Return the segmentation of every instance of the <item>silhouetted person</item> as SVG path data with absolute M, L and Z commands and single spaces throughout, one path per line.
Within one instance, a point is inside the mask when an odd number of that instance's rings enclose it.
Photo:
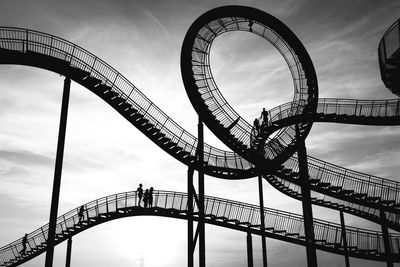
M 140 182 L 138 189 L 137 187 L 138 200 L 139 198 L 138 203 L 139 208 L 141 206 L 140 203 L 143 196 L 143 192 L 142 185 Z
M 78 213 L 79 221 L 80 223 L 84 218 L 84 206 L 83 204 L 80 208 Z
M 144 193 L 143 201 L 144 203 L 144 208 L 147 208 L 148 207 L 149 195 L 149 191 L 147 188 Z
M 24 255 L 26 253 L 26 249 L 27 241 L 28 234 L 25 234 L 22 240 L 22 247 L 23 247 L 21 251 L 20 250 L 20 254 Z
M 253 20 L 249 20 L 249 24 L 248 25 L 250 28 L 250 32 L 252 32 L 252 27 L 254 23 L 254 21 Z
M 148 203 L 150 208 L 151 207 L 153 206 L 153 187 L 150 187 L 149 194 Z
M 264 107 L 263 110 L 261 113 L 263 120 L 262 124 L 264 128 L 265 127 L 268 125 L 268 111 L 264 110 L 266 109 Z
M 256 118 L 254 121 L 254 127 L 257 132 L 258 135 L 260 128 L 259 120 Z

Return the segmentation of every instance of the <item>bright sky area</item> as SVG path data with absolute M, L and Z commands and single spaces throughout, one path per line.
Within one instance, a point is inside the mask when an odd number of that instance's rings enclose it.
M 385 30 L 400 16 L 400 1 L 352 1 L 286 0 L 252 1 L 136 1 L 75 0 L 63 1 L 1 0 L 0 25 L 28 28 L 56 35 L 83 47 L 108 63 L 124 75 L 166 113 L 191 133 L 196 134 L 197 117 L 185 93 L 180 72 L 180 51 L 184 36 L 191 23 L 203 13 L 218 6 L 233 4 L 252 6 L 274 15 L 288 26 L 301 40 L 310 54 L 317 72 L 321 97 L 364 99 L 385 99 L 396 98 L 384 86 L 380 79 L 377 55 L 378 44 Z M 30 67 L 1 65 L 0 73 L 0 246 L 5 245 L 48 223 L 63 81 L 64 77 L 48 71 Z M 140 182 L 147 188 L 185 192 L 187 168 L 155 145 L 107 104 L 82 86 L 72 83 L 59 210 L 62 214 L 87 202 L 110 194 L 135 190 Z M 110 222 L 90 229 L 73 238 L 72 266 L 186 266 L 186 221 L 154 217 L 131 217 Z M 288 69 L 279 54 L 259 38 L 249 34 L 233 33 L 218 38 L 212 49 L 212 68 L 221 91 L 232 106 L 249 122 L 259 115 L 263 107 L 269 109 L 292 100 L 293 86 Z M 357 126 L 319 123 L 314 125 L 306 142 L 309 154 L 335 164 L 359 171 L 395 180 L 400 172 L 398 161 L 400 150 L 397 127 Z M 207 266 L 246 266 L 245 233 L 206 225 L 206 244 Z M 258 202 L 256 179 L 229 181 L 206 177 L 206 194 L 254 204 Z M 306 255 L 304 247 L 267 239 L 269 266 L 306 266 Z M 265 206 L 301 214 L 301 204 L 277 191 L 264 181 Z M 318 251 L 319 266 L 344 266 L 344 257 Z M 338 211 L 314 207 L 314 217 L 339 222 Z M 378 229 L 376 225 L 346 214 L 348 225 Z M 55 248 L 55 266 L 64 266 L 66 243 Z M 261 266 L 261 240 L 257 237 L 253 238 L 255 266 Z M 351 266 L 386 266 L 380 263 L 351 259 Z M 22 266 L 44 266 L 44 254 Z M 224 148 L 214 136 L 207 131 L 206 142 Z

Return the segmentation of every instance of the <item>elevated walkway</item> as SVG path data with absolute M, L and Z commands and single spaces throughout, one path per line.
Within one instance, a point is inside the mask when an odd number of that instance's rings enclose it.
M 154 191 L 153 200 L 153 207 L 145 208 L 137 206 L 138 199 L 136 192 L 127 192 L 108 196 L 86 203 L 82 220 L 79 220 L 79 207 L 68 212 L 58 217 L 56 231 L 56 245 L 79 233 L 107 221 L 130 216 L 140 216 L 147 215 L 168 217 L 182 219 L 187 219 L 187 193 L 164 191 Z M 260 215 L 258 206 L 220 198 L 205 196 L 205 209 L 206 223 L 245 232 L 250 232 L 258 235 L 265 234 L 267 237 L 304 246 L 305 242 L 304 223 L 301 215 L 268 208 L 264 209 L 266 230 L 262 234 L 260 228 Z M 25 254 L 20 254 L 22 247 L 22 238 L 0 248 L 0 266 L 16 266 L 30 260 L 46 251 L 46 241 L 48 233 L 48 224 L 28 234 L 27 250 Z M 347 242 L 350 256 L 365 259 L 380 261 L 385 261 L 385 256 L 382 233 L 353 227 L 346 227 Z M 338 254 L 345 254 L 344 250 L 340 224 L 314 219 L 314 229 L 317 249 Z M 400 252 L 399 248 L 400 234 L 390 234 L 392 255 L 394 262 L 400 262 Z M 194 201 L 194 210 L 196 215 L 197 206 Z M 194 219 L 199 219 L 195 214 Z

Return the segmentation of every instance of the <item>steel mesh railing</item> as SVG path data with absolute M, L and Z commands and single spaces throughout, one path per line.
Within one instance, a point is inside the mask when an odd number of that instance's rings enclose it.
M 249 147 L 252 147 L 254 131 L 252 126 L 242 119 L 227 102 L 220 92 L 214 80 L 210 66 L 209 57 L 212 41 L 218 36 L 224 33 L 232 31 L 249 31 L 249 20 L 244 18 L 236 17 L 226 17 L 217 19 L 209 22 L 199 30 L 194 42 L 191 55 L 193 76 L 196 82 L 197 92 L 191 92 L 195 95 L 198 94 L 206 106 L 209 112 L 221 123 L 223 127 L 227 128 L 238 118 L 240 118 L 236 125 L 231 129 L 231 133 L 241 142 Z M 294 83 L 295 99 L 294 103 L 301 99 L 303 106 L 307 102 L 309 91 L 308 83 L 301 62 L 296 54 L 283 38 L 267 26 L 260 23 L 254 20 L 252 27 L 251 32 L 270 42 L 281 54 L 284 58 L 292 75 Z M 280 131 L 271 139 L 267 140 L 263 153 L 265 158 L 272 159 L 278 155 L 287 146 L 293 143 L 295 132 L 294 127 L 287 127 Z M 287 111 L 298 112 L 299 109 L 294 108 Z M 281 148 L 277 151 L 275 144 L 280 144 Z M 310 125 L 306 124 L 300 127 L 307 127 Z M 270 112 L 274 114 L 274 110 Z
M 215 219 L 221 219 L 228 223 L 232 222 L 247 223 L 253 226 L 260 226 L 260 215 L 258 206 L 220 198 L 205 196 L 205 214 L 207 217 L 211 216 Z M 137 207 L 138 199 L 135 191 L 132 191 L 103 197 L 85 204 L 82 222 L 87 222 L 94 219 L 113 214 L 124 214 L 118 211 Z M 283 231 L 289 234 L 295 234 L 293 238 L 304 238 L 304 223 L 301 215 L 268 208 L 264 208 L 265 222 L 265 226 L 270 232 L 279 231 Z M 348 246 L 353 246 L 358 250 L 373 250 L 380 254 L 384 253 L 382 233 L 346 226 L 346 232 L 347 242 Z M 153 196 L 153 208 L 172 209 L 185 213 L 187 210 L 188 198 L 186 193 L 167 191 L 154 191 Z M 321 220 L 314 219 L 314 233 L 317 243 L 329 246 L 336 243 L 342 249 L 341 225 Z M 77 226 L 84 227 L 79 218 L 79 207 L 58 217 L 56 229 L 56 237 L 60 238 L 71 229 Z M 19 252 L 22 248 L 22 239 L 17 240 L 0 248 L 0 265 L 5 266 L 6 263 L 19 256 Z M 28 234 L 27 254 L 33 249 L 44 245 L 46 241 L 48 232 L 48 224 Z M 399 240 L 400 236 L 396 234 L 390 234 L 392 254 L 399 254 Z M 194 210 L 197 213 L 197 207 L 196 202 L 193 202 Z
M 25 29 L 5 27 L 0 27 L 0 49 L 15 51 L 26 53 L 32 52 L 66 61 L 72 67 L 88 72 L 90 76 L 101 80 L 103 84 L 108 86 L 133 107 L 156 127 L 166 136 L 191 155 L 194 156 L 197 145 L 197 138 L 185 130 L 168 116 L 151 101 L 137 88 L 116 70 L 94 55 L 82 48 L 61 38 L 40 32 Z M 209 151 L 205 159 L 210 166 L 227 167 L 235 169 L 239 166 L 244 170 L 253 168 L 252 164 L 235 153 L 218 149 L 205 143 L 204 150 Z

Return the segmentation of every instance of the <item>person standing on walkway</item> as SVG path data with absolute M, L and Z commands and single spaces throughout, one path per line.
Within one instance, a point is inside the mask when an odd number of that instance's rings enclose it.
M 78 214 L 79 218 L 79 222 L 81 222 L 83 220 L 84 216 L 84 205 L 82 205 L 79 210 Z
M 147 208 L 148 207 L 149 197 L 149 191 L 147 188 L 144 193 L 143 201 L 144 203 L 144 208 Z
M 25 234 L 22 240 L 22 247 L 23 247 L 21 251 L 20 252 L 21 255 L 24 255 L 26 252 L 27 244 L 27 240 L 28 234 Z
M 148 201 L 149 207 L 152 207 L 153 205 L 153 187 L 150 187 L 149 193 L 149 197 Z
M 137 204 L 140 208 L 142 206 L 140 205 L 143 195 L 143 190 L 142 185 L 140 182 L 138 189 L 137 187 L 138 202 Z

